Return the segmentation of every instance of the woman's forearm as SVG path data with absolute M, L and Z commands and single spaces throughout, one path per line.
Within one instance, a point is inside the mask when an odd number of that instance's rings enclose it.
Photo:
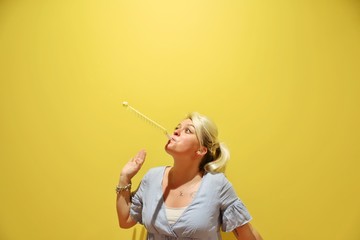
M 254 229 L 250 223 L 248 223 L 236 228 L 233 232 L 237 240 L 263 240 L 259 233 Z
M 135 225 L 137 223 L 131 218 L 130 214 L 131 196 L 131 191 L 129 186 L 127 189 L 121 189 L 127 186 L 131 183 L 130 180 L 127 179 L 123 177 L 120 177 L 118 187 L 120 187 L 120 191 L 117 194 L 116 204 L 119 226 L 122 228 L 129 228 Z

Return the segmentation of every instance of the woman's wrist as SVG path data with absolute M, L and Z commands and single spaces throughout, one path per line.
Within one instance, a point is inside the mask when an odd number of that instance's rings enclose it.
M 124 191 L 129 191 L 130 193 L 131 185 L 131 179 L 128 177 L 121 174 L 120 177 L 118 184 L 116 187 L 116 193 L 118 194 Z
M 118 185 L 121 186 L 125 186 L 131 183 L 131 178 L 130 178 L 127 176 L 121 174 L 120 176 Z
M 115 189 L 116 193 L 118 194 L 124 191 L 126 191 L 130 192 L 131 190 L 131 186 L 132 184 L 130 183 L 125 186 L 123 186 L 117 185 Z

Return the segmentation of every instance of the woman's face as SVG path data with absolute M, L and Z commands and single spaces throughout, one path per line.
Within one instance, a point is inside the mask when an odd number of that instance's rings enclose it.
M 200 146 L 195 130 L 195 128 L 192 122 L 193 121 L 189 119 L 185 119 L 180 123 L 178 125 L 175 129 L 175 130 L 171 138 L 167 143 L 165 147 L 165 150 L 171 155 L 175 154 L 176 155 L 183 154 L 187 155 L 188 154 L 192 155 L 195 154 L 199 150 Z

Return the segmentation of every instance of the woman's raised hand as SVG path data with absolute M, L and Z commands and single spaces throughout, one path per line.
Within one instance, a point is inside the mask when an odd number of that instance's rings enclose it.
M 141 168 L 144 162 L 146 157 L 146 153 L 145 150 L 140 150 L 131 160 L 126 163 L 121 172 L 120 177 L 121 178 L 127 182 L 130 182 L 132 178 L 136 175 Z

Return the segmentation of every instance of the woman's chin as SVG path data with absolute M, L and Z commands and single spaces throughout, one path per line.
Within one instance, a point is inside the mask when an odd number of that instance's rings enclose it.
M 164 147 L 166 152 L 170 155 L 173 155 L 171 154 L 175 153 L 175 149 L 170 145 L 172 144 L 167 143 L 169 144 L 164 145 L 166 146 Z

